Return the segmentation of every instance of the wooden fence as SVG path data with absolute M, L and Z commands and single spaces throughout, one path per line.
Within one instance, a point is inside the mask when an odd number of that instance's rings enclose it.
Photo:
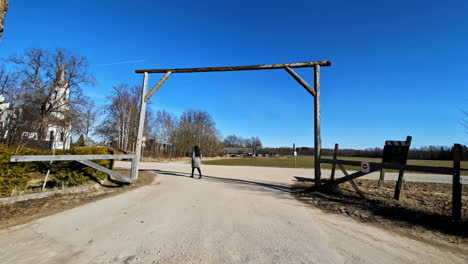
M 447 175 L 452 175 L 452 217 L 456 219 L 461 219 L 462 205 L 462 189 L 460 160 L 462 160 L 462 149 L 460 144 L 454 144 L 453 149 L 453 167 L 438 167 L 414 165 L 387 163 L 368 162 L 345 160 L 341 160 L 337 159 L 338 144 L 336 144 L 333 156 L 333 159 L 320 159 L 320 163 L 327 163 L 332 164 L 331 179 L 323 184 L 320 188 L 335 188 L 340 184 L 349 181 L 359 195 L 363 196 L 363 194 L 356 185 L 353 180 L 373 172 L 380 171 L 383 169 L 390 169 L 402 171 L 407 171 L 429 173 Z M 344 165 L 355 166 L 361 167 L 363 163 L 367 164 L 365 172 L 362 170 L 350 174 L 345 170 Z M 340 178 L 335 179 L 335 172 L 337 166 L 342 171 L 345 176 Z M 399 189 L 397 184 L 395 191 L 395 196 L 401 192 L 401 185 Z

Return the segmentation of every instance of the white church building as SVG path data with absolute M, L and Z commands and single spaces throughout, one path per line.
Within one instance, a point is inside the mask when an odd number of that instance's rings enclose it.
M 63 121 L 65 117 L 64 113 L 68 112 L 70 108 L 68 101 L 70 100 L 70 94 L 69 85 L 66 79 L 65 72 L 65 66 L 62 65 L 57 75 L 56 79 L 48 104 L 53 105 L 55 109 L 50 115 L 59 121 Z M 45 146 L 50 149 L 69 149 L 71 142 L 71 126 L 65 126 L 58 124 L 49 124 L 46 131 L 45 140 Z M 11 107 L 11 102 L 6 101 L 4 96 L 0 94 L 0 128 L 6 127 L 8 120 L 8 116 L 13 114 L 13 110 Z M 29 140 L 38 140 L 38 136 L 37 132 L 23 131 L 23 137 Z M 3 137 L 6 138 L 8 131 L 5 131 Z

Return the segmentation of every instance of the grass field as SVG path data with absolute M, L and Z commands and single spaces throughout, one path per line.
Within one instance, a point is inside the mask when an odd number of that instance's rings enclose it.
M 285 168 L 294 168 L 294 156 L 285 156 L 269 158 L 229 158 L 216 160 L 204 161 L 203 164 L 214 165 L 244 166 L 280 167 Z M 408 160 L 408 164 L 413 165 L 431 166 L 440 167 L 453 167 L 453 161 L 431 160 Z M 297 168 L 314 168 L 314 160 L 313 156 L 297 156 Z M 381 162 L 380 158 L 349 157 L 338 157 L 338 159 L 374 162 Z M 461 167 L 468 170 L 468 161 L 462 161 Z M 331 169 L 331 164 L 322 164 L 322 168 L 327 169 Z M 345 166 L 346 169 L 357 170 L 359 169 L 359 167 Z M 462 171 L 462 175 L 468 175 L 468 171 Z M 323 157 L 326 158 L 333 158 L 331 157 Z

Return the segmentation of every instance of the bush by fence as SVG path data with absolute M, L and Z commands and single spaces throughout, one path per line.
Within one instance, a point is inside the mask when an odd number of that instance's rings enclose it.
M 0 145 L 0 197 L 7 196 L 11 196 L 23 191 L 27 188 L 28 182 L 31 178 L 31 173 L 36 172 L 45 173 L 50 168 L 50 180 L 61 186 L 77 186 L 92 181 L 99 181 L 104 179 L 108 176 L 102 172 L 86 166 L 78 162 L 72 161 L 57 161 L 52 164 L 49 162 L 28 162 L 10 163 L 10 159 L 12 155 L 51 155 L 51 151 L 42 151 L 25 148 L 18 151 L 14 148 Z M 55 155 L 80 155 L 103 154 L 114 154 L 113 149 L 102 147 L 79 147 L 66 150 L 57 150 Z M 113 160 L 98 160 L 93 162 L 110 169 L 113 169 Z

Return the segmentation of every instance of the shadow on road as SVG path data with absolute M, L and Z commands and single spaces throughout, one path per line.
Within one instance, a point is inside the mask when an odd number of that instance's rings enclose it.
M 203 175 L 202 180 L 206 180 L 216 182 L 227 183 L 233 186 L 235 186 L 243 190 L 248 190 L 257 192 L 260 191 L 266 192 L 271 195 L 271 194 L 280 195 L 282 198 L 293 199 L 295 198 L 289 194 L 295 193 L 289 185 L 274 184 L 270 183 L 253 181 L 231 178 L 226 178 L 213 176 Z M 192 173 L 179 172 L 173 171 L 169 171 L 154 169 L 156 170 L 150 169 L 152 170 L 139 170 L 142 171 L 151 171 L 155 172 L 159 174 L 172 176 L 183 177 L 190 177 Z M 193 176 L 197 179 L 197 173 Z

